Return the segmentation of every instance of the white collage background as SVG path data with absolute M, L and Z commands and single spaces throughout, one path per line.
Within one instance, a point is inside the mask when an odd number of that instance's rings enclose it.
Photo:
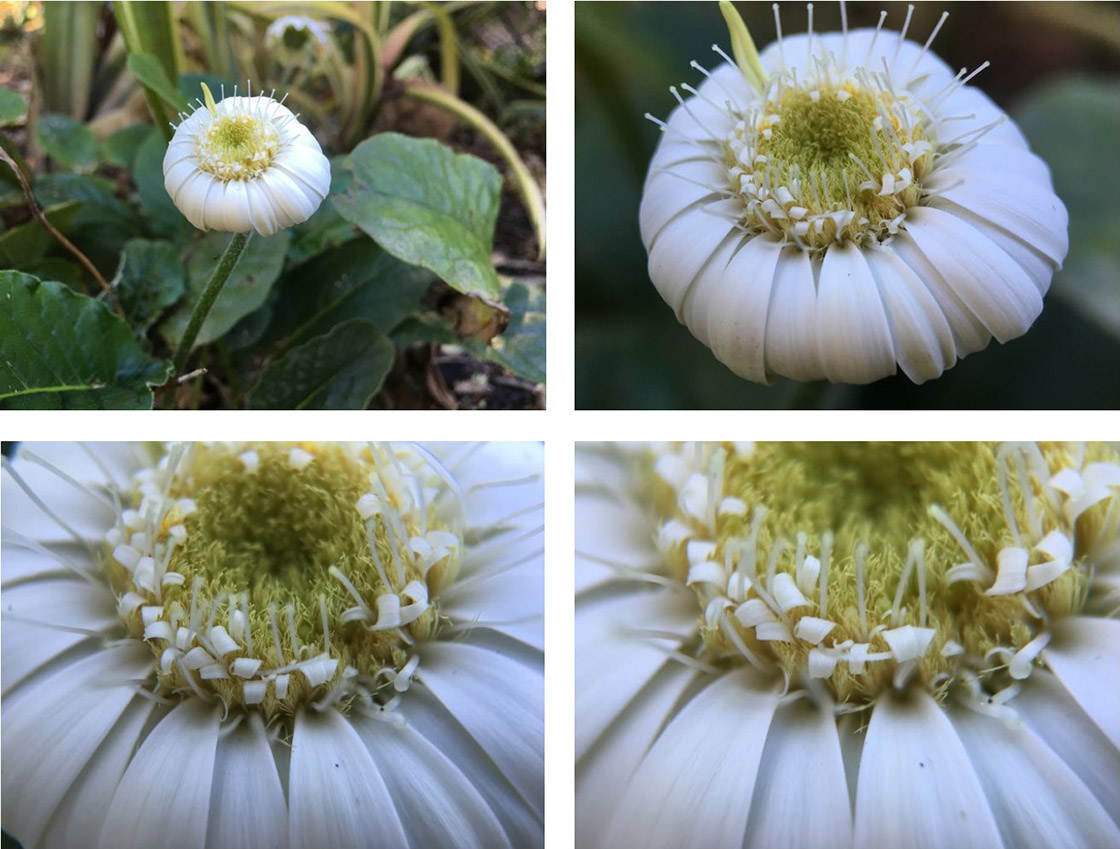
M 546 781 L 546 846 L 552 849 L 574 846 L 573 480 L 574 450 L 577 442 L 689 440 L 1072 440 L 1107 441 L 1120 436 L 1120 414 L 1110 411 L 832 411 L 575 411 L 574 406 L 574 2 L 555 0 L 548 5 L 548 239 L 550 244 L 548 302 L 548 394 L 546 411 L 352 411 L 250 411 L 68 412 L 22 411 L 0 413 L 0 441 L 44 440 L 289 440 L 542 441 L 545 445 L 546 537 L 545 707 Z

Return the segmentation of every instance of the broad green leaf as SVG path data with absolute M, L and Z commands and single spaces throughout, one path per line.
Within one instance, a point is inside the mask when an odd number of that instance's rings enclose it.
M 77 293 L 58 282 L 40 280 L 21 272 L 1 271 L 0 276 L 0 398 L 0 408 L 23 409 L 141 409 L 153 406 L 151 387 L 165 382 L 170 372 L 170 363 L 151 358 L 142 350 L 129 327 L 104 303 Z
M 25 269 L 41 259 L 57 242 L 37 218 L 13 228 L 0 235 L 0 267 Z M 71 201 L 44 210 L 45 218 L 60 231 L 68 228 L 79 212 L 82 205 L 77 201 Z
M 242 318 L 260 307 L 265 301 L 281 270 L 289 239 L 287 230 L 266 238 L 255 236 L 250 239 L 199 333 L 195 345 L 205 345 L 222 337 Z M 172 347 L 176 347 L 189 321 L 191 313 L 231 237 L 230 233 L 212 232 L 193 244 L 187 264 L 187 295 L 159 329 Z
M 433 139 L 417 139 L 393 133 L 383 133 L 361 143 L 348 157 L 352 178 L 346 193 L 332 198 L 338 213 L 365 231 L 384 248 L 402 261 L 427 267 L 460 292 L 496 297 L 501 289 L 490 256 L 501 191 L 501 176 L 494 167 L 472 155 L 455 153 Z
M 101 149 L 101 157 L 108 163 L 128 171 L 132 170 L 139 148 L 152 132 L 151 125 L 142 123 L 129 126 L 117 131 L 102 142 Z
M 27 100 L 23 95 L 11 89 L 4 87 L 0 87 L 0 126 L 7 126 L 17 123 L 27 115 Z
M 33 181 L 34 177 L 13 140 L 6 134 L 0 133 L 0 146 L 9 159 L 13 162 L 25 181 L 29 184 Z M 5 159 L 0 158 L 0 181 L 11 187 L 22 196 L 22 188 L 15 172 Z
M 1117 107 L 1117 80 L 1066 77 L 1032 90 L 1020 102 L 1014 114 L 1033 150 L 1049 164 L 1056 192 L 1068 206 L 1070 249 L 1062 269 L 1055 277 L 1053 293 L 1066 299 L 1086 317 L 1114 335 L 1120 337 L 1120 299 L 1117 295 L 1117 281 L 1120 277 L 1120 169 L 1116 148 L 1120 133 L 1120 111 Z M 1087 166 L 1091 169 L 1092 179 L 1087 179 Z
M 114 183 L 102 177 L 69 173 L 39 175 L 34 184 L 34 193 L 43 207 L 53 206 L 68 200 L 81 201 L 81 206 L 76 216 L 62 230 L 108 278 L 118 263 L 118 257 L 126 241 L 141 232 L 143 223 L 133 209 L 114 195 Z
M 79 292 L 85 294 L 88 280 L 83 269 L 77 262 L 57 256 L 48 256 L 29 265 L 21 270 L 42 280 L 58 281 Z
M 176 303 L 185 291 L 184 269 L 177 247 L 172 242 L 134 239 L 125 244 L 120 266 L 112 283 L 118 298 L 133 328 L 142 334 L 169 308 Z
M 46 114 L 39 119 L 36 132 L 38 140 L 48 155 L 65 168 L 79 170 L 91 170 L 98 162 L 98 142 L 87 126 L 68 116 L 59 114 Z
M 157 57 L 149 53 L 139 52 L 130 52 L 127 61 L 128 68 L 139 81 L 147 88 L 159 96 L 173 113 L 185 111 L 187 107 L 186 99 L 179 92 L 168 77 L 163 65 Z
M 492 341 L 486 353 L 487 358 L 519 376 L 536 383 L 544 383 L 546 378 L 545 358 L 546 352 L 546 330 L 543 292 L 535 298 L 530 298 L 529 289 L 518 282 L 509 287 L 505 299 L 505 305 L 510 309 L 510 320 L 504 332 Z
M 136 184 L 141 208 L 152 232 L 157 235 L 184 239 L 197 231 L 178 210 L 165 189 L 162 165 L 167 143 L 157 129 L 150 127 L 148 138 L 139 146 L 133 167 L 133 178 Z
M 133 231 L 138 230 L 142 223 L 135 211 L 115 195 L 113 182 L 103 177 L 66 173 L 39 175 L 34 182 L 33 191 L 40 204 L 45 207 L 57 205 L 69 201 L 80 201 L 83 209 L 73 223 L 72 228 L 100 227 L 110 229 L 123 241 Z
M 295 343 L 321 333 L 349 318 L 363 318 L 387 333 L 408 314 L 420 309 L 420 300 L 433 278 L 427 270 L 401 263 L 364 236 L 323 253 L 286 273 L 277 286 L 268 337 L 271 341 L 287 337 Z
M 380 388 L 393 363 L 395 346 L 373 323 L 360 319 L 351 319 L 336 326 L 328 333 L 311 339 L 270 364 L 249 396 L 249 406 L 258 409 L 363 409 Z

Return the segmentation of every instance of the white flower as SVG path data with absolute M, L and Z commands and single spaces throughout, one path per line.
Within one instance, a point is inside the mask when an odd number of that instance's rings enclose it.
M 730 61 L 709 72 L 692 63 L 708 79 L 697 89 L 682 84 L 688 98 L 671 89 L 680 105 L 670 116 L 649 168 L 639 214 L 652 282 L 680 320 L 732 370 L 751 381 L 768 382 L 775 376 L 865 384 L 902 370 L 914 382 L 928 381 L 995 338 L 1002 343 L 1025 333 L 1042 310 L 1042 298 L 1068 250 L 1067 211 L 1052 189 L 1047 165 L 1030 151 L 1022 133 L 987 96 L 967 83 L 988 64 L 957 74 L 928 49 L 940 23 L 923 46 L 904 40 L 910 19 L 899 33 L 873 29 L 814 34 L 809 4 L 809 33 L 783 37 L 775 5 L 778 40 L 757 55 L 731 4 L 726 4 L 738 66 Z
M 303 53 L 307 53 L 313 58 L 318 58 L 323 54 L 328 42 L 330 31 L 329 25 L 322 21 L 298 15 L 285 15 L 274 20 L 266 29 L 266 38 L 269 49 L 275 52 L 281 52 L 293 58 L 299 57 Z
M 284 105 L 268 96 L 228 97 L 215 104 L 204 85 L 207 102 L 179 124 L 165 154 L 163 169 L 167 193 L 186 218 L 198 229 L 243 232 L 254 230 L 266 236 L 306 220 L 315 212 L 329 192 L 331 176 L 330 165 L 312 134 Z
M 779 443 L 751 447 L 711 444 L 633 448 L 584 446 L 576 451 L 576 849 L 618 846 L 786 849 L 920 846 L 926 849 L 1117 846 L 1120 835 L 1120 453 L 1106 446 L 945 444 Z
M 539 444 L 345 445 L 175 445 L 165 448 L 103 443 L 22 445 L 3 473 L 3 828 L 29 849 L 36 847 L 421 847 L 538 846 L 543 844 L 542 464 Z

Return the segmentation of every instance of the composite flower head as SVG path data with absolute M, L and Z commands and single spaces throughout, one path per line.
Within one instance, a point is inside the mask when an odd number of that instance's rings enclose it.
M 704 84 L 671 89 L 680 105 L 662 125 L 664 134 L 651 160 L 639 213 L 652 282 L 680 320 L 730 368 L 747 379 L 768 383 L 774 376 L 864 384 L 901 371 L 917 383 L 937 377 L 959 359 L 985 347 L 993 337 L 1003 343 L 1026 332 L 1042 310 L 1042 298 L 1068 250 L 1067 212 L 1051 186 L 1047 165 L 1030 152 L 1021 131 L 972 81 L 988 64 L 956 73 L 929 50 L 945 15 L 922 45 L 906 40 L 911 14 L 899 33 L 883 30 L 885 11 L 874 28 L 836 33 L 814 33 L 809 3 L 807 33 L 783 36 L 776 3 L 777 40 L 759 54 L 733 6 L 723 3 L 736 56 L 710 72 L 694 62 Z
M 267 95 L 226 97 L 216 103 L 204 84 L 205 103 L 179 124 L 165 154 L 163 169 L 166 190 L 182 214 L 198 229 L 237 232 L 255 231 L 266 236 L 308 219 L 318 208 L 330 189 L 330 164 L 310 131 L 281 103 Z
M 927 849 L 1114 846 L 1120 838 L 1120 454 L 1107 445 L 777 443 L 583 447 L 577 455 L 576 538 L 576 804 L 578 849 L 619 846 L 786 849 L 921 846 Z
M 274 20 L 266 29 L 266 42 L 270 52 L 290 62 L 309 60 L 313 62 L 321 58 L 326 53 L 330 36 L 330 28 L 327 23 L 300 15 L 285 15 Z
M 3 827 L 28 849 L 35 847 L 411 847 L 541 846 L 543 805 L 541 491 L 539 445 L 435 445 L 261 444 L 22 446 L 3 472 Z

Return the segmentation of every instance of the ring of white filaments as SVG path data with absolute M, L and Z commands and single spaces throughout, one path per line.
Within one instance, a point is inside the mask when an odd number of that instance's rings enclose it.
M 258 654 L 249 624 L 250 594 L 219 593 L 212 601 L 198 597 L 202 576 L 193 578 L 190 609 L 162 604 L 163 588 L 186 583 L 185 576 L 168 568 L 175 549 L 187 538 L 186 520 L 197 508 L 192 498 L 171 499 L 169 492 L 189 445 L 176 445 L 154 468 L 143 469 L 133 477 L 140 499 L 138 508 L 118 510 L 118 522 L 106 535 L 113 560 L 127 570 L 131 587 L 118 598 L 117 613 L 127 622 L 138 611 L 144 628 L 142 637 L 158 649 L 160 671 L 166 674 L 176 667 L 196 695 L 210 701 L 202 681 L 239 679 L 245 705 L 262 704 L 270 688 L 278 701 L 287 698 L 293 674 L 302 676 L 312 691 L 335 679 L 339 662 L 332 652 L 330 625 L 325 598 L 318 597 L 323 642 L 306 644 L 298 638 L 294 605 L 268 607 L 273 653 L 284 662 L 268 668 Z M 414 644 L 407 628 L 431 607 L 427 586 L 422 580 L 407 580 L 407 573 L 426 575 L 436 565 L 459 557 L 462 541 L 455 532 L 428 527 L 428 508 L 435 492 L 458 499 L 457 487 L 435 464 L 410 469 L 400 462 L 391 446 L 370 445 L 369 489 L 353 506 L 365 523 L 370 553 L 386 591 L 370 603 L 336 565 L 328 571 L 356 601 L 340 618 L 340 624 L 356 622 L 371 631 L 392 631 L 405 647 Z M 414 651 L 400 670 L 387 666 L 368 677 L 350 665 L 314 705 L 319 709 L 353 695 L 369 710 L 390 710 L 409 686 L 420 659 Z M 376 519 L 381 518 L 390 535 L 391 561 L 384 562 L 374 541 Z M 292 448 L 287 461 L 297 471 L 315 460 L 312 454 L 301 448 Z M 261 462 L 255 450 L 238 455 L 247 475 L 255 472 Z M 375 702 L 373 696 L 391 686 L 389 699 Z M 409 535 L 405 525 L 421 529 Z
M 856 592 L 861 639 L 828 642 L 828 636 L 838 623 L 829 618 L 828 579 L 834 536 L 826 531 L 816 554 L 807 550 L 808 533 L 798 532 L 795 540 L 778 537 L 766 553 L 757 542 L 768 508 L 724 494 L 725 449 L 662 454 L 655 463 L 656 475 L 675 490 L 680 517 L 666 520 L 658 527 L 657 546 L 666 557 L 683 550 L 689 566 L 685 584 L 698 594 L 704 626 L 723 635 L 744 660 L 760 670 L 774 670 L 773 661 L 750 649 L 740 634 L 749 630 L 758 642 L 799 643 L 809 651 L 801 673 L 803 687 L 831 676 L 841 663 L 854 675 L 861 675 L 870 664 L 894 663 L 893 684 L 903 688 L 934 642 L 935 630 L 927 626 L 926 563 L 923 540 L 912 539 L 886 623 L 871 623 L 865 599 L 869 542 L 859 542 L 854 549 Z M 995 570 L 984 562 L 954 520 L 936 504 L 929 512 L 957 541 L 965 560 L 947 571 L 947 582 L 972 581 L 984 586 L 986 595 L 1016 595 L 1028 613 L 1043 625 L 1021 648 L 996 647 L 983 658 L 969 657 L 964 646 L 948 638 L 940 653 L 956 662 L 954 679 L 974 694 L 969 706 L 999 714 L 1002 703 L 1018 692 L 1016 683 L 992 696 L 982 696 L 977 671 L 991 669 L 991 657 L 1000 656 L 1015 683 L 1030 676 L 1034 662 L 1049 641 L 1048 620 L 1030 594 L 1060 578 L 1074 566 L 1074 526 L 1083 512 L 1106 498 L 1112 501 L 1105 531 L 1120 524 L 1120 465 L 1094 462 L 1081 470 L 1066 467 L 1052 475 L 1037 445 L 1003 445 L 998 454 L 998 474 L 1005 517 L 1016 543 L 999 551 Z M 744 536 L 724 542 L 722 560 L 717 557 L 717 521 L 730 517 L 750 517 L 749 530 Z M 1035 506 L 1031 474 L 1060 521 L 1054 528 Z M 1012 487 L 1017 487 L 1028 514 L 1027 527 L 1020 527 L 1012 508 Z M 914 611 L 901 604 L 912 580 L 917 582 L 918 602 Z M 793 550 L 793 571 L 778 571 L 778 563 Z M 889 650 L 872 651 L 872 640 L 880 634 Z M 862 709 L 858 706 L 838 706 L 838 712 Z

